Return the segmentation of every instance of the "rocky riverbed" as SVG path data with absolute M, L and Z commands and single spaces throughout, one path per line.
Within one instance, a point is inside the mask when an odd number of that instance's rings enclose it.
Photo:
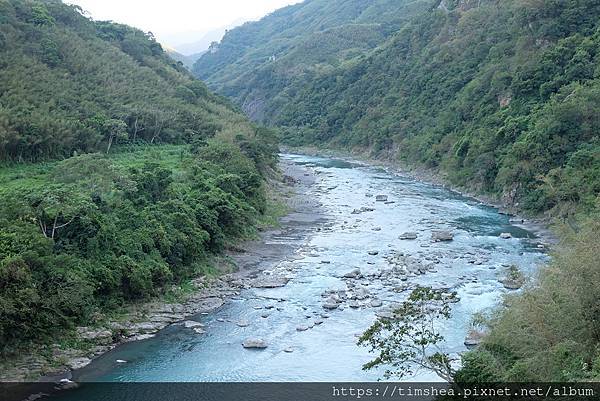
M 424 183 L 391 171 L 344 160 L 296 155 L 283 155 L 286 189 L 296 193 L 290 199 L 293 212 L 283 219 L 281 228 L 263 234 L 261 240 L 244 244 L 232 255 L 240 270 L 212 282 L 198 281 L 199 292 L 183 303 L 175 305 L 157 305 L 141 320 L 115 329 L 128 331 L 125 339 L 144 339 L 123 343 L 72 374 L 75 381 L 366 381 L 380 379 L 382 371 L 362 371 L 362 365 L 371 358 L 367 350 L 356 346 L 357 337 L 378 317 L 389 316 L 417 285 L 424 285 L 456 294 L 452 318 L 440 324 L 447 353 L 459 354 L 476 345 L 483 335 L 472 323 L 472 315 L 498 305 L 505 294 L 512 293 L 531 280 L 540 265 L 547 260 L 545 238 L 513 223 L 496 209 L 442 187 Z M 100 339 L 108 336 L 110 327 L 83 333 Z M 429 372 L 418 372 L 414 380 L 434 380 Z M 83 366 L 90 360 L 81 360 Z

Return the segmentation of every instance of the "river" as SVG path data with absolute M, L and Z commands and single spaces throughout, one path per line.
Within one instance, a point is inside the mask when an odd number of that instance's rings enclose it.
M 295 256 L 276 263 L 269 269 L 292 278 L 286 286 L 279 288 L 246 290 L 213 313 L 196 317 L 205 327 L 206 334 L 196 334 L 193 330 L 174 325 L 160 332 L 155 338 L 123 345 L 99 358 L 75 376 L 76 381 L 137 382 L 254 381 L 373 381 L 382 377 L 382 371 L 363 371 L 361 366 L 373 356 L 356 344 L 357 338 L 376 318 L 375 314 L 403 300 L 417 284 L 450 289 L 458 293 L 460 301 L 454 305 L 451 319 L 441 324 L 445 351 L 456 354 L 465 351 L 464 342 L 473 314 L 497 306 L 508 292 L 499 281 L 509 266 L 515 264 L 529 277 L 534 276 L 539 266 L 548 260 L 535 233 L 511 224 L 508 217 L 491 207 L 443 188 L 414 180 L 382 169 L 338 159 L 285 154 L 283 160 L 301 167 L 316 178 L 306 196 L 318 204 L 325 219 L 298 238 L 279 237 L 278 241 L 293 241 Z M 349 296 L 337 310 L 327 311 L 321 307 L 328 291 L 339 291 Z M 248 350 L 240 345 L 247 337 L 259 337 L 269 345 L 265 350 Z M 419 267 L 425 274 L 398 274 L 391 262 L 394 258 L 412 267 Z M 454 241 L 433 243 L 430 235 L 435 229 L 454 232 Z M 437 380 L 430 372 L 419 372 L 411 380 Z M 342 276 L 358 267 L 363 278 L 347 279 Z M 399 234 L 416 231 L 418 238 L 414 240 L 399 240 Z M 499 233 L 511 233 L 512 239 L 501 239 Z M 387 202 L 375 200 L 377 195 L 387 195 Z M 373 307 L 373 299 L 381 300 L 383 306 Z M 237 326 L 240 321 L 247 321 L 247 327 Z M 306 331 L 298 331 L 299 326 L 309 326 Z M 362 299 L 348 300 L 358 293 Z M 375 210 L 360 212 L 361 207 Z

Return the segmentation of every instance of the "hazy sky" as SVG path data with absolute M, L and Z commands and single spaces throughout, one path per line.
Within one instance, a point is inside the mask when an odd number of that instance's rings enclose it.
M 281 7 L 300 2 L 300 0 L 151 0 L 67 0 L 68 3 L 77 4 L 90 13 L 91 17 L 97 20 L 110 20 L 134 26 L 143 30 L 153 32 L 159 40 L 166 43 L 180 41 L 181 33 L 193 33 L 201 34 L 236 22 L 257 19 Z

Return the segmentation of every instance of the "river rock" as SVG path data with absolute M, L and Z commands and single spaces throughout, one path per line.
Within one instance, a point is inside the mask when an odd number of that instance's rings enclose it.
M 351 271 L 344 274 L 343 277 L 346 278 L 350 278 L 355 279 L 361 276 L 361 272 L 360 269 L 356 268 Z
M 261 339 L 255 338 L 251 338 L 243 341 L 242 346 L 247 349 L 263 349 L 267 348 L 267 345 L 265 341 Z
M 155 333 L 166 326 L 163 322 L 143 322 L 141 323 L 136 323 L 130 326 L 128 329 L 129 332 L 136 333 L 150 334 Z
M 483 339 L 484 335 L 484 333 L 475 330 L 471 330 L 468 334 L 463 344 L 469 348 L 474 348 L 478 346 L 480 346 L 479 345 Z
M 454 238 L 454 234 L 448 231 L 435 231 L 433 232 L 432 233 L 432 240 L 435 242 L 441 242 L 452 241 Z
M 303 332 L 303 331 L 307 331 L 310 327 L 306 325 L 301 325 L 296 327 L 296 331 Z
M 506 289 L 511 290 L 518 290 L 523 287 L 523 282 L 515 280 L 506 279 L 501 281 L 501 282 Z
M 399 237 L 400 240 L 414 240 L 418 238 L 418 234 L 415 232 L 406 232 L 402 234 Z
M 241 320 L 237 322 L 236 325 L 240 327 L 247 327 L 251 324 L 247 321 L 245 320 Z
M 337 309 L 339 307 L 340 303 L 339 299 L 336 298 L 332 296 L 328 297 L 322 305 L 324 309 L 331 310 Z
M 510 239 L 512 238 L 512 234 L 510 233 L 501 233 L 500 236 L 500 238 L 505 239 Z
M 370 296 L 369 291 L 364 288 L 360 288 L 355 292 L 354 297 L 355 299 L 359 300 L 363 300 L 369 297 Z
M 205 326 L 201 323 L 195 321 L 189 320 L 187 320 L 182 323 L 185 328 L 189 328 L 192 329 L 200 327 L 204 327 Z
M 375 256 L 379 254 L 379 251 L 370 251 L 367 253 L 371 256 Z
M 288 283 L 290 279 L 286 277 L 278 276 L 267 276 L 263 275 L 263 276 L 256 278 L 253 282 L 252 286 L 256 288 L 275 288 L 284 287 Z
M 386 195 L 377 195 L 376 197 L 376 201 L 379 202 L 386 202 L 388 200 L 388 196 Z
M 79 384 L 69 379 L 64 378 L 59 381 L 59 389 L 62 390 L 71 390 L 75 389 L 79 387 Z M 36 397 L 38 398 L 33 398 L 34 400 L 38 399 L 43 397 Z M 32 398 L 28 398 L 31 400 Z
M 290 347 L 288 347 L 283 350 L 286 353 L 293 353 L 294 351 L 294 349 Z
M 380 307 L 383 305 L 382 301 L 378 299 L 374 299 L 370 302 L 370 306 L 375 308 Z

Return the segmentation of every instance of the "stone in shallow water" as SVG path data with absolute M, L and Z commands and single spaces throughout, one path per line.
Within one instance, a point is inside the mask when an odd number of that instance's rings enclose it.
M 436 242 L 452 241 L 454 238 L 454 234 L 448 231 L 436 231 L 432 232 L 432 240 Z
M 388 196 L 386 195 L 377 195 L 376 197 L 376 201 L 379 202 L 384 202 L 388 201 Z
M 183 326 L 186 328 L 194 328 L 203 327 L 205 326 L 201 323 L 195 321 L 187 320 L 183 322 Z
M 358 278 L 361 274 L 361 273 L 360 269 L 356 268 L 351 271 L 343 275 L 344 278 Z
M 369 251 L 368 254 L 372 256 L 375 256 L 379 254 L 379 251 Z
M 415 232 L 406 232 L 402 234 L 399 237 L 400 240 L 413 240 L 418 238 L 418 234 Z
M 267 345 L 265 341 L 261 339 L 255 338 L 250 338 L 245 340 L 244 340 L 242 344 L 243 347 L 249 349 L 263 349 L 267 348 Z
M 296 327 L 296 330 L 300 332 L 307 331 L 310 327 L 305 325 L 301 325 Z
M 500 236 L 500 238 L 505 239 L 510 239 L 512 238 L 512 234 L 508 233 L 501 233 Z
M 285 353 L 293 353 L 294 351 L 294 349 L 290 347 L 286 348 L 284 350 Z
M 276 288 L 285 286 L 289 282 L 289 278 L 278 276 L 263 276 L 256 278 L 253 282 L 252 286 L 258 288 Z
M 378 299 L 375 299 L 370 302 L 370 306 L 375 308 L 380 307 L 383 305 L 382 301 Z
M 247 321 L 245 320 L 241 320 L 235 324 L 237 324 L 237 326 L 242 327 L 247 327 L 251 324 Z
M 469 348 L 474 348 L 478 346 L 480 346 L 479 345 L 483 339 L 484 335 L 484 333 L 475 330 L 471 330 L 466 338 L 463 344 Z

